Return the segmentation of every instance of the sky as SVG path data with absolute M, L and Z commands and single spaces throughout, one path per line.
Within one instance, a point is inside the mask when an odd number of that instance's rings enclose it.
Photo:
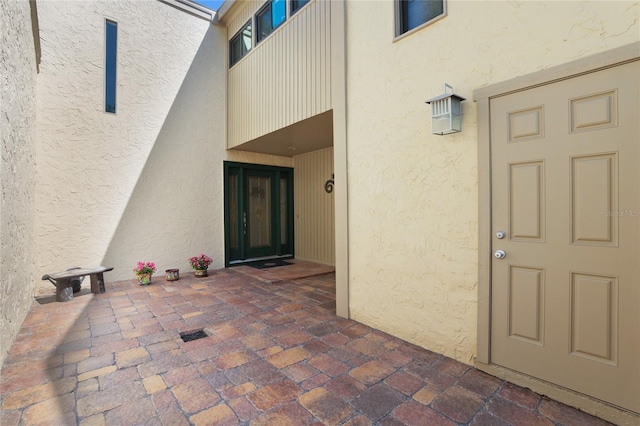
M 223 0 L 194 0 L 195 2 L 200 4 L 213 10 L 217 11 L 223 2 Z

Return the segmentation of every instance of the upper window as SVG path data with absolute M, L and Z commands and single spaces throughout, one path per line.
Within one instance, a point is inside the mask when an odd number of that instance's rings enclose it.
M 230 56 L 229 61 L 229 67 L 232 67 L 236 63 L 250 51 L 252 46 L 252 31 L 251 20 L 229 41 L 229 52 Z
M 292 15 L 300 9 L 310 1 L 311 0 L 291 0 L 290 9 L 290 14 Z
M 257 29 L 256 38 L 256 43 L 258 43 L 266 37 L 286 20 L 286 0 L 270 0 L 256 15 L 256 25 Z
M 401 35 L 413 29 L 423 25 L 443 15 L 444 15 L 444 0 L 397 0 L 398 6 L 397 5 L 398 23 L 396 31 L 396 36 Z
M 117 48 L 117 23 L 106 19 L 105 40 L 105 112 L 114 113 L 116 112 L 116 82 Z

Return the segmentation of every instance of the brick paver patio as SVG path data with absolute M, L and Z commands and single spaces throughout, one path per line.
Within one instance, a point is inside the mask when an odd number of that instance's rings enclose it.
M 152 285 L 140 288 L 134 280 L 106 283 L 107 293 L 94 296 L 84 289 L 72 302 L 58 303 L 49 298 L 36 300 L 0 373 L 1 424 L 98 425 L 305 425 L 309 424 L 346 425 L 605 425 L 604 421 L 478 371 L 469 366 L 418 347 L 361 324 L 336 317 L 334 274 L 269 283 L 232 268 L 214 271 L 207 279 L 184 273 L 179 281 L 169 282 L 162 276 L 154 277 Z M 209 337 L 185 343 L 180 337 L 180 332 L 204 329 Z

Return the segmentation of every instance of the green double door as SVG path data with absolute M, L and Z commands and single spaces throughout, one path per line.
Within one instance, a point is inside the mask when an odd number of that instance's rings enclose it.
M 225 233 L 226 265 L 254 259 L 294 255 L 293 238 L 293 169 L 240 163 L 225 162 Z

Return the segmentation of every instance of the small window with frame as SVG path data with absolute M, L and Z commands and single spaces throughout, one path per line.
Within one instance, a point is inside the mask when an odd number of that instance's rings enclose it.
M 446 15 L 446 7 L 445 0 L 396 0 L 396 38 L 415 29 L 425 26 Z
M 295 13 L 308 3 L 309 3 L 310 0 L 291 0 L 290 5 L 290 14 L 292 15 Z
M 256 14 L 256 44 L 260 42 L 270 34 L 286 20 L 286 0 L 271 0 L 264 5 Z
M 229 68 L 233 67 L 236 63 L 250 51 L 252 47 L 252 27 L 251 20 L 239 31 L 233 37 L 229 43 Z

